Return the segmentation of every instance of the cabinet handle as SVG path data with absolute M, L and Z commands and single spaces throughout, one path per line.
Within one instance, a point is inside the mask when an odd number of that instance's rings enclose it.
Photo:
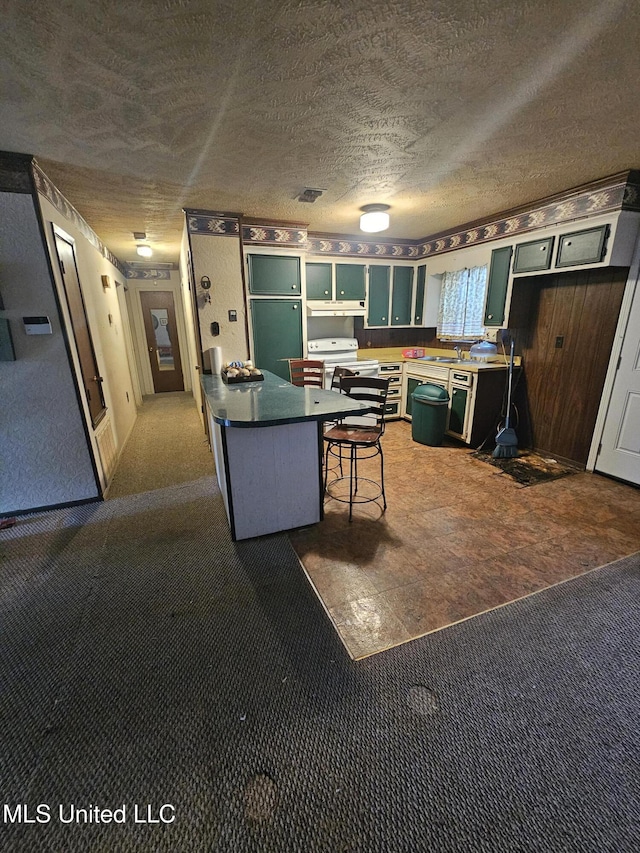
M 493 319 L 493 314 L 488 314 L 487 317 L 489 319 Z
M 386 321 L 386 317 L 384 316 L 382 317 L 381 318 L 382 321 Z
M 297 310 L 297 305 L 294 304 L 292 307 L 292 310 Z
M 329 293 L 328 289 L 327 291 L 326 289 L 324 292 L 325 295 L 328 295 Z
M 343 290 L 341 290 L 340 293 L 342 295 L 344 295 L 345 291 Z
M 297 289 L 297 285 L 295 284 L 291 286 L 291 289 L 295 290 Z

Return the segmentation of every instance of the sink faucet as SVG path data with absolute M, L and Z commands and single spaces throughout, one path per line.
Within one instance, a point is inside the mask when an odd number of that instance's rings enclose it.
M 455 346 L 454 349 L 456 353 L 457 359 L 458 361 L 462 361 L 462 348 L 459 346 Z

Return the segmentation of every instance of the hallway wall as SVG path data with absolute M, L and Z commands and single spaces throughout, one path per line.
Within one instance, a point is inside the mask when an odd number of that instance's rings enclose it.
M 32 195 L 26 192 L 0 192 L 0 289 L 4 303 L 3 315 L 9 319 L 17 361 L 0 362 L 0 513 L 8 514 L 33 508 L 100 497 L 65 342 L 65 338 Z M 29 336 L 25 333 L 22 316 L 49 316 L 53 334 Z
M 55 223 L 73 239 L 79 278 L 99 370 L 104 380 L 102 387 L 114 437 L 116 452 L 121 450 L 136 420 L 137 412 L 133 383 L 129 367 L 124 330 L 124 322 L 121 311 L 117 291 L 125 282 L 125 275 L 99 251 L 86 237 L 75 223 L 61 214 L 45 196 L 38 195 L 45 225 L 45 233 L 48 243 L 61 302 L 66 315 L 66 304 L 62 282 L 56 266 L 56 254 L 51 223 Z M 90 434 L 100 468 L 100 460 L 95 441 L 94 431 L 90 428 Z M 102 275 L 108 276 L 110 286 L 105 288 L 102 283 Z M 83 397 L 87 423 L 91 422 Z M 107 480 L 103 475 L 103 486 Z

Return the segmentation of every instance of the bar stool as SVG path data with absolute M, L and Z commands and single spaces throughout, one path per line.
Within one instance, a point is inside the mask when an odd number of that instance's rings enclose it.
M 384 485 L 384 462 L 381 441 L 385 428 L 385 412 L 389 378 L 353 376 L 340 378 L 341 390 L 352 398 L 366 403 L 369 407 L 369 412 L 358 418 L 358 423 L 348 418 L 327 430 L 324 435 L 325 447 L 325 472 L 324 483 L 325 493 L 336 500 L 349 504 L 349 521 L 352 522 L 353 503 L 364 503 L 377 501 L 382 498 L 384 511 L 387 507 Z M 358 475 L 358 462 L 376 457 L 380 456 L 380 482 Z M 340 474 L 328 484 L 329 462 L 330 455 L 339 460 Z M 364 496 L 357 491 L 360 482 L 371 484 L 376 492 L 373 496 Z M 336 486 L 349 480 L 349 498 L 340 495 Z M 343 460 L 350 462 L 348 475 L 343 475 L 342 464 Z
M 340 384 L 342 377 L 355 376 L 355 372 L 346 367 L 336 366 L 334 369 L 330 386 L 331 390 L 338 391 L 342 391 Z
M 290 380 L 293 385 L 300 387 L 309 386 L 323 388 L 325 371 L 323 361 L 319 361 L 306 359 L 289 359 Z

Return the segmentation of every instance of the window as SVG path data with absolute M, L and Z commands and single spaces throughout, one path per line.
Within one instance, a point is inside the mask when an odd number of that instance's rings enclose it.
M 449 272 L 443 275 L 437 326 L 437 334 L 439 338 L 454 340 L 475 339 L 484 336 L 484 307 L 487 284 L 487 265 Z

